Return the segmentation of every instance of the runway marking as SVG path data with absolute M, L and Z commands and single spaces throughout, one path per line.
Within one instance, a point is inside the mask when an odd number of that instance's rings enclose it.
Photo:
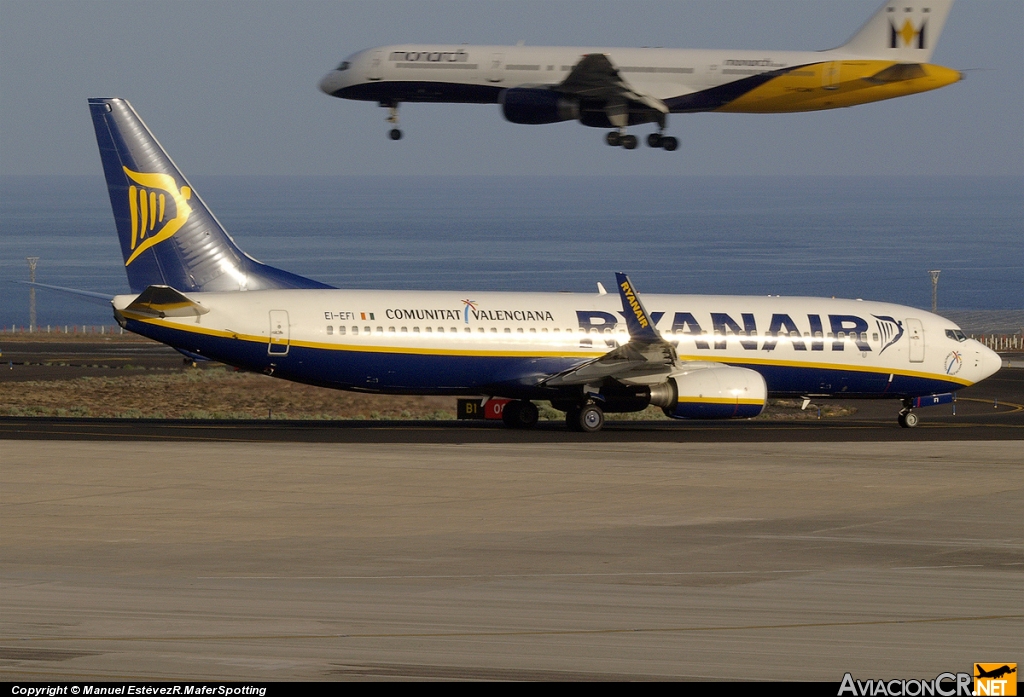
M 411 580 L 462 579 L 501 579 L 579 577 L 663 576 L 716 575 L 809 573 L 821 571 L 821 569 L 800 569 L 794 570 L 734 571 L 652 572 L 553 573 L 547 574 L 478 574 L 456 575 L 392 575 L 370 576 L 199 576 L 196 580 L 384 580 L 407 579 Z
M 540 630 L 404 632 L 329 634 L 206 635 L 111 637 L 83 636 L 79 637 L 60 636 L 48 637 L 0 637 L 0 641 L 38 642 L 45 641 L 73 641 L 151 643 L 287 640 L 368 639 L 405 638 L 409 639 L 428 638 L 453 638 L 608 635 L 641 633 L 654 634 L 792 629 L 855 627 L 950 623 L 1024 619 L 1024 614 L 979 616 L 835 622 L 816 622 L 719 626 L 669 627 L 644 627 L 589 629 Z

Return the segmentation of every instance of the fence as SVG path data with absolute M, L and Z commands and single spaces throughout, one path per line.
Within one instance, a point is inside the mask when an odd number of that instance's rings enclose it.
M 971 338 L 975 339 L 989 348 L 998 352 L 1007 352 L 1024 350 L 1024 338 L 1021 334 L 1005 335 L 993 335 L 986 335 L 972 336 Z

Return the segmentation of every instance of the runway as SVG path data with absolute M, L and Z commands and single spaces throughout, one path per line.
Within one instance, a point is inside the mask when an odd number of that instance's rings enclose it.
M 974 661 L 1017 661 L 1024 651 L 1020 600 L 1024 595 L 1024 476 L 1024 369 L 1007 369 L 961 394 L 955 417 L 950 406 L 922 410 L 918 429 L 899 429 L 891 402 L 859 402 L 856 416 L 828 420 L 712 423 L 612 422 L 598 435 L 573 434 L 554 422 L 524 433 L 481 422 L 162 421 L 135 419 L 0 418 L 0 680 L 157 680 L 809 680 L 933 678 L 940 672 L 968 671 Z M 33 364 L 11 373 L 65 373 L 67 368 Z M 104 370 L 83 358 L 77 372 Z M 181 360 L 173 356 L 146 354 L 156 363 Z
M 108 442 L 3 441 L 0 675 L 3 679 L 567 679 L 839 680 L 847 670 L 859 678 L 933 677 L 940 672 L 969 670 L 972 661 L 1014 661 L 1023 651 L 1024 536 L 1019 515 L 1024 496 L 1020 442 L 650 443 L 465 444 Z

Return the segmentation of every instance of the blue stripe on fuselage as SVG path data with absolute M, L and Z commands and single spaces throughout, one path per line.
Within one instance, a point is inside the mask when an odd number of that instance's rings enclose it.
M 286 355 L 268 354 L 268 344 L 205 334 L 129 319 L 125 326 L 129 330 L 177 348 L 237 367 L 258 372 L 272 371 L 275 377 L 332 388 L 398 394 L 486 394 L 518 398 L 551 399 L 558 391 L 535 387 L 541 379 L 578 365 L 586 360 L 576 357 L 480 356 L 396 353 L 303 347 L 292 344 Z M 742 359 L 730 359 L 724 363 L 754 370 L 764 376 L 770 397 L 814 395 L 855 398 L 904 398 L 956 391 L 963 388 L 964 384 L 933 378 L 895 374 L 890 384 L 888 371 L 880 372 L 779 364 L 745 364 Z

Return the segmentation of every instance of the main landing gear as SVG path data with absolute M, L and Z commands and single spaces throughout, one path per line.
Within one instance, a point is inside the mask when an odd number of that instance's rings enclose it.
M 602 409 L 595 404 L 586 404 L 581 406 L 575 406 L 569 409 L 566 413 L 566 423 L 569 430 L 577 432 L 592 433 L 600 431 L 604 424 L 604 415 Z
M 538 421 L 539 415 L 538 409 L 532 402 L 525 400 L 519 400 L 506 403 L 502 411 L 502 420 L 505 426 L 509 428 L 522 430 L 534 427 Z
M 389 115 L 385 118 L 386 122 L 394 126 L 388 133 L 388 137 L 392 140 L 396 141 L 402 138 L 402 131 L 397 127 L 399 122 L 398 110 L 399 102 L 380 102 L 380 106 L 388 109 Z
M 606 134 L 606 141 L 608 145 L 615 147 L 620 146 L 627 150 L 637 149 L 638 141 L 637 137 L 620 131 L 611 131 Z M 649 135 L 646 140 L 648 146 L 652 148 L 661 148 L 667 151 L 675 151 L 678 147 L 678 141 L 675 137 L 665 136 L 660 132 L 656 132 Z

